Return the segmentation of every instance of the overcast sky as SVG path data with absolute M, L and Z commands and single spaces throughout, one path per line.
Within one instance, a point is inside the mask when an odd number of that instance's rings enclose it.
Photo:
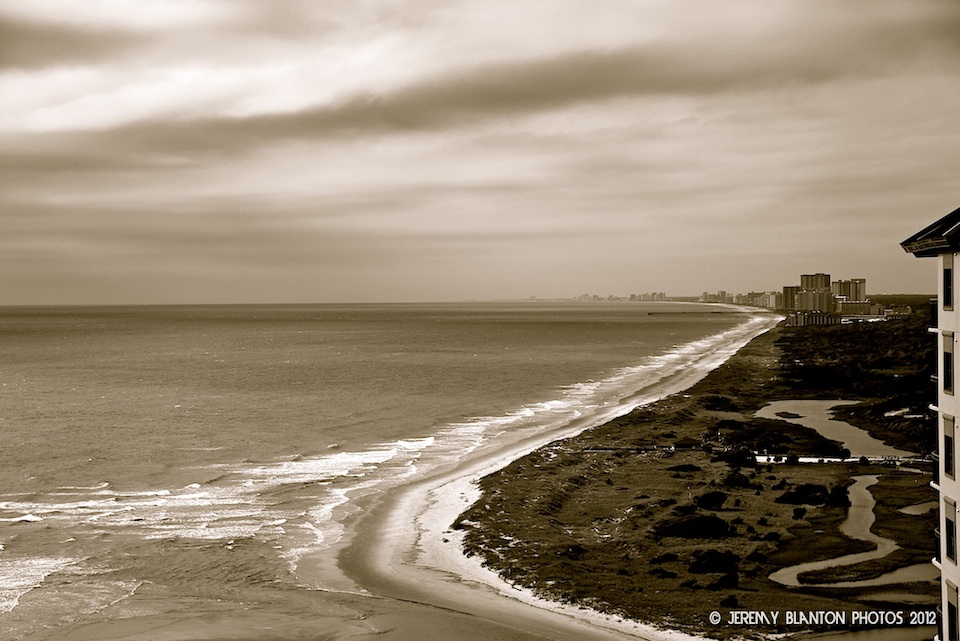
M 576 296 L 582 294 L 774 290 L 820 270 L 838 278 L 865 277 L 869 293 L 935 291 L 933 263 L 904 254 L 899 242 L 960 205 L 960 3 L 955 0 L 602 0 L 301 0 L 0 0 L 0 304 L 407 301 Z

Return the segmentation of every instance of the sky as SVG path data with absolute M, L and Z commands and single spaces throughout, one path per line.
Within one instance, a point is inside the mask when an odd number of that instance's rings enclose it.
M 868 293 L 923 293 L 935 291 L 934 263 L 906 254 L 898 243 L 960 205 L 960 4 L 954 0 L 524 0 L 30 0 L 0 0 L 0 304 L 112 304 L 443 301 L 665 292 L 670 295 L 778 290 L 806 273 L 827 272 L 835 279 L 866 278 Z

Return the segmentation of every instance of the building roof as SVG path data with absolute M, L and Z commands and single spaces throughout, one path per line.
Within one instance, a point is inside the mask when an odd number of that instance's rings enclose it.
M 960 207 L 949 214 L 900 243 L 905 250 L 919 257 L 928 257 L 954 251 L 960 251 Z

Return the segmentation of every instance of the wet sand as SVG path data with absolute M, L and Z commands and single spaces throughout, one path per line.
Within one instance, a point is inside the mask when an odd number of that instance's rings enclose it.
M 217 611 L 204 612 L 196 603 L 184 603 L 186 610 L 174 610 L 161 614 L 133 617 L 83 625 L 52 635 L 43 634 L 32 636 L 28 640 L 99 641 L 320 641 L 340 639 L 376 639 L 390 641 L 461 639 L 535 640 L 550 638 L 518 633 L 513 627 L 434 607 L 391 599 L 335 593 L 306 594 L 292 598 L 286 607 L 265 608 L 258 606 L 245 609 L 239 604 Z
M 509 638 L 599 641 L 630 639 L 645 639 L 651 641 L 681 641 L 699 638 L 670 631 L 662 631 L 640 624 L 618 620 L 586 609 L 567 606 L 537 598 L 528 591 L 515 588 L 502 580 L 498 575 L 464 554 L 460 542 L 463 533 L 450 529 L 456 518 L 480 497 L 477 480 L 547 443 L 563 436 L 581 431 L 596 422 L 596 417 L 591 422 L 571 425 L 561 434 L 541 435 L 515 444 L 508 449 L 490 453 L 424 480 L 400 487 L 372 501 L 356 526 L 354 537 L 342 545 L 338 555 L 339 567 L 361 590 L 405 602 L 429 604 L 444 611 L 461 613 L 474 619 L 478 627 L 471 631 L 470 639 L 502 638 L 498 635 L 504 628 L 519 636 Z M 664 387 L 649 391 L 656 396 L 668 393 Z M 601 418 L 601 423 L 620 413 L 619 409 Z
M 365 517 L 362 530 L 340 556 L 340 567 L 365 590 L 400 601 L 430 604 L 445 611 L 462 613 L 473 618 L 478 627 L 471 632 L 470 639 L 486 639 L 486 634 L 510 630 L 519 639 L 540 639 L 599 641 L 631 639 L 658 641 L 695 639 L 690 636 L 614 619 L 588 610 L 566 606 L 538 599 L 527 591 L 512 588 L 491 571 L 463 555 L 458 541 L 461 534 L 450 530 L 450 526 L 462 510 L 474 502 L 479 495 L 474 479 L 502 466 L 500 459 L 487 459 L 433 478 L 398 489 Z M 528 443 L 517 454 L 533 448 Z

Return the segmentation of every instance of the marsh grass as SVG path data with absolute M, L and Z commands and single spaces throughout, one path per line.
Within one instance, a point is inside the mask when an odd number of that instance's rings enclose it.
M 799 338 L 778 329 L 758 338 L 691 389 L 571 438 L 550 444 L 481 480 L 483 496 L 456 524 L 465 531 L 465 548 L 506 579 L 547 598 L 717 638 L 758 638 L 789 630 L 716 627 L 707 622 L 712 609 L 787 610 L 862 609 L 876 589 L 848 590 L 785 588 L 767 577 L 780 568 L 872 549 L 874 545 L 845 537 L 839 529 L 847 510 L 837 499 L 854 476 L 871 470 L 858 465 L 757 465 L 748 452 L 759 444 L 782 449 L 782 453 L 828 451 L 837 446 L 809 429 L 782 421 L 759 420 L 752 414 L 770 400 L 793 397 L 793 384 L 783 380 L 780 364 L 785 345 Z M 879 468 L 882 475 L 874 494 L 878 501 L 876 533 L 898 541 L 905 552 L 853 570 L 865 577 L 933 556 L 934 515 L 906 516 L 897 509 L 930 499 L 929 476 L 892 472 L 890 468 Z M 935 595 L 930 585 L 912 586 L 921 599 Z M 687 448 L 671 450 L 679 442 Z

